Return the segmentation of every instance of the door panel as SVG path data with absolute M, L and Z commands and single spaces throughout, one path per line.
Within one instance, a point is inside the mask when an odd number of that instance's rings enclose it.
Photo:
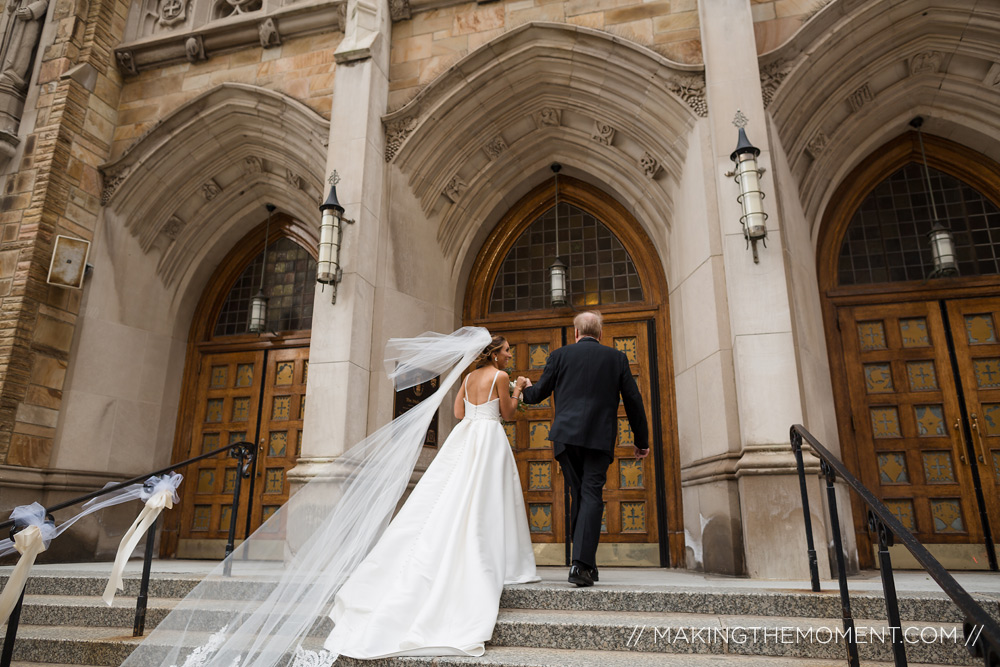
M 961 427 L 961 414 L 943 320 L 937 301 L 840 308 L 839 315 L 851 403 L 852 423 L 856 439 L 860 478 L 922 543 L 968 544 L 982 542 L 983 535 L 969 461 Z
M 994 542 L 1000 542 L 1000 428 L 1000 298 L 948 301 L 947 308 L 949 321 L 951 326 L 957 364 L 963 379 L 962 384 L 973 444 L 973 454 L 979 469 L 979 475 Z
M 250 531 L 256 530 L 288 497 L 287 470 L 294 466 L 300 444 L 306 380 L 308 372 L 308 348 L 290 348 L 273 350 L 203 354 L 199 372 L 191 440 L 184 459 L 241 440 L 258 443 L 253 478 L 242 481 L 236 536 L 241 539 L 246 533 L 248 506 Z M 203 460 L 189 467 L 181 491 L 183 496 L 177 552 L 177 558 L 218 558 L 223 555 L 228 535 L 237 467 L 237 459 L 220 456 Z
M 654 462 L 652 455 L 641 461 L 635 459 L 631 432 L 623 407 L 619 407 L 619 436 L 604 492 L 605 506 L 601 540 L 597 557 L 599 564 L 660 565 Z M 537 559 L 540 564 L 564 564 L 566 529 L 563 477 L 547 438 L 557 395 L 536 406 L 525 406 L 519 410 L 513 422 L 505 423 L 505 429 L 514 448 Z M 562 345 L 563 329 L 555 327 L 535 330 L 497 331 L 507 338 L 513 354 L 511 366 L 506 369 L 512 376 L 523 375 L 535 382 L 540 378 L 550 353 Z M 620 349 L 629 356 L 649 417 L 650 413 L 650 365 L 646 322 L 604 324 L 603 343 Z M 573 342 L 573 330 L 570 326 L 565 333 L 567 342 Z

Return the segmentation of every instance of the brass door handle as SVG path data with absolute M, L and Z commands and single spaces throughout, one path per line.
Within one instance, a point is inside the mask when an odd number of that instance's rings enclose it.
M 978 447 L 977 448 L 979 452 L 978 459 L 980 462 L 985 464 L 987 460 L 986 451 L 983 444 L 978 422 L 977 413 L 971 413 L 971 427 L 974 433 L 974 439 Z
M 959 446 L 956 450 L 959 459 L 963 464 L 968 465 L 969 463 L 964 452 L 964 439 L 962 436 L 961 419 L 956 417 L 954 424 L 954 429 L 959 438 Z

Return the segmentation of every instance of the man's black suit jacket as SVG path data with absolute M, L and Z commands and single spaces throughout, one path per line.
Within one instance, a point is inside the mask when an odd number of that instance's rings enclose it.
M 617 414 L 620 394 L 634 437 L 635 445 L 642 449 L 648 448 L 648 427 L 641 396 L 625 354 L 590 337 L 584 337 L 577 342 L 555 350 L 550 355 L 540 380 L 534 385 L 523 390 L 521 399 L 527 404 L 537 404 L 555 392 L 554 416 L 548 438 L 554 442 L 554 454 L 559 455 L 566 444 L 603 451 L 613 458 L 617 429 Z

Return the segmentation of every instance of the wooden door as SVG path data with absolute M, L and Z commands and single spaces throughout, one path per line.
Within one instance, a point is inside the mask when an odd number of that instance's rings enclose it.
M 654 462 L 652 455 L 641 461 L 634 456 L 634 440 L 623 407 L 619 407 L 618 438 L 604 491 L 605 508 L 602 524 L 602 533 L 597 559 L 600 564 L 660 565 Z M 518 467 L 533 541 L 536 546 L 537 561 L 542 564 L 564 564 L 568 513 L 563 477 L 548 437 L 555 402 L 559 397 L 554 395 L 540 404 L 521 407 L 513 421 L 504 424 Z M 553 327 L 533 330 L 497 331 L 507 338 L 513 355 L 508 371 L 513 377 L 523 375 L 536 382 L 541 376 L 550 353 L 566 342 L 573 343 L 573 328 Z M 648 418 L 652 415 L 651 404 L 649 352 L 646 322 L 605 323 L 602 342 L 622 351 L 628 356 L 642 395 Z
M 965 411 L 972 443 L 972 456 L 978 471 L 979 483 L 982 493 L 983 509 L 988 518 L 994 543 L 1000 543 L 1000 298 L 980 298 L 948 301 L 947 308 L 957 366 L 961 375 Z
M 252 478 L 243 480 L 236 536 L 238 540 L 254 530 L 288 499 L 287 470 L 295 465 L 301 436 L 305 389 L 308 370 L 308 348 L 292 348 L 266 351 L 251 351 L 202 354 L 198 378 L 192 435 L 185 459 L 240 440 L 259 443 Z M 182 496 L 180 526 L 176 556 L 180 558 L 218 558 L 223 555 L 228 535 L 237 470 L 236 459 L 221 455 L 203 460 L 189 467 L 181 490 Z
M 564 480 L 554 456 L 552 444 L 548 439 L 554 404 L 552 396 L 537 405 L 522 404 L 513 421 L 503 423 L 513 450 L 524 495 L 532 541 L 537 544 L 549 545 L 541 549 L 542 560 L 562 564 L 566 534 L 567 507 L 564 496 Z M 562 346 L 562 328 L 556 328 L 500 332 L 510 343 L 512 358 L 507 370 L 511 377 L 526 376 L 536 383 L 540 378 L 550 353 Z
M 251 512 L 251 529 L 255 530 L 288 500 L 289 486 L 285 473 L 294 466 L 301 451 L 301 440 L 305 406 L 306 383 L 308 378 L 308 348 L 294 348 L 268 351 L 264 382 L 258 453 L 255 463 L 254 500 Z
M 859 477 L 925 545 L 971 545 L 983 556 L 984 529 L 974 485 L 974 461 L 968 456 L 960 397 L 964 381 L 955 375 L 945 319 L 938 301 L 913 302 L 839 308 L 838 316 L 850 397 L 851 425 L 856 444 Z

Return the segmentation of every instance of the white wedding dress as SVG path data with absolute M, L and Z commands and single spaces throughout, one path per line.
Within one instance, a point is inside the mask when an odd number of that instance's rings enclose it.
M 452 655 L 481 656 L 495 626 L 503 585 L 538 581 L 517 467 L 500 420 L 498 398 L 476 406 L 465 399 L 465 418 L 455 427 L 396 516 L 387 527 L 375 546 L 337 592 L 330 616 L 335 625 L 324 646 L 332 654 L 364 659 L 403 655 Z

